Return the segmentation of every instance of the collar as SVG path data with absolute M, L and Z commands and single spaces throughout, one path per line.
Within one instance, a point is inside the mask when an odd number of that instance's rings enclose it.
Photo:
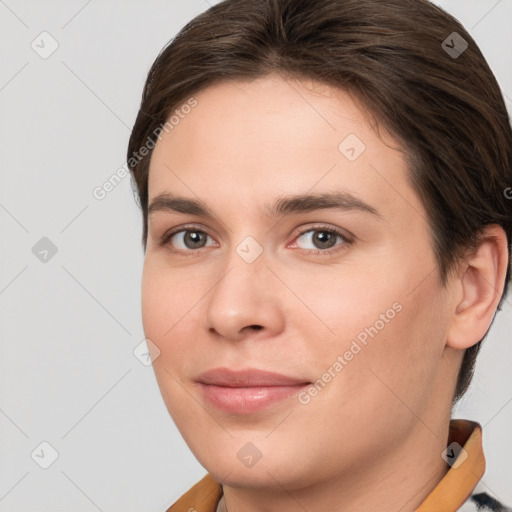
M 482 427 L 477 423 L 469 420 L 458 419 L 450 421 L 448 447 L 454 442 L 458 443 L 464 450 L 459 452 L 459 457 L 468 456 L 459 467 L 456 463 L 458 458 L 453 462 L 452 466 L 443 478 L 417 509 L 416 512 L 436 512 L 442 510 L 449 512 L 456 512 L 467 499 L 485 472 L 485 460 L 482 445 Z M 448 448 L 449 454 L 454 452 Z
M 452 466 L 438 484 L 422 503 L 414 512 L 456 512 L 468 498 L 485 471 L 485 460 L 482 447 L 482 430 L 479 424 L 470 420 L 456 419 L 450 421 L 448 447 L 455 442 L 462 446 L 459 457 L 467 455 L 467 459 L 459 466 L 455 463 L 458 458 L 451 464 Z M 222 486 L 210 474 L 206 474 L 203 478 L 178 499 L 166 512 L 179 512 L 197 509 L 203 512 L 215 512 L 222 495 Z M 448 448 L 448 453 L 454 453 Z

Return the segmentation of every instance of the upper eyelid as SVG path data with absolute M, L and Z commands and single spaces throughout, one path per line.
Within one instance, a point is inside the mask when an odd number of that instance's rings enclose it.
M 311 225 L 313 226 L 294 228 L 299 230 L 297 234 L 300 235 L 310 231 L 319 230 L 323 229 L 336 231 L 340 234 L 347 237 L 349 236 L 354 236 L 345 229 L 338 227 L 331 226 L 327 223 L 317 223 L 317 225 Z M 173 235 L 183 231 L 194 231 L 194 230 L 203 232 L 211 236 L 208 231 L 208 230 L 199 225 L 191 224 L 192 225 L 187 225 L 176 227 L 176 229 L 172 228 L 168 231 L 165 232 L 163 236 L 169 235 Z M 349 235 L 344 235 L 345 231 Z
M 331 231 L 335 232 L 343 237 L 348 239 L 353 236 L 345 229 L 331 226 L 327 224 L 321 224 L 319 225 L 306 227 L 304 228 L 299 228 L 298 235 L 302 235 L 308 232 L 313 231 L 320 231 L 323 229 L 326 231 Z
M 296 244 L 295 240 L 304 235 L 312 231 L 321 231 L 332 232 L 336 237 L 340 237 L 343 241 L 342 243 L 327 250 L 305 249 L 303 250 L 312 252 L 319 251 L 328 254 L 335 251 L 335 248 L 345 245 L 349 245 L 353 243 L 355 238 L 353 235 L 346 235 L 344 231 L 340 228 L 333 228 L 326 225 L 319 226 L 306 228 L 300 231 L 294 238 L 292 243 Z
M 318 223 L 313 225 L 296 228 L 299 229 L 298 233 L 294 236 L 293 241 L 294 241 L 301 236 L 312 231 L 321 231 L 322 229 L 335 232 L 337 236 L 340 236 L 347 243 L 352 242 L 355 237 L 349 232 L 345 235 L 346 230 L 342 228 L 331 226 L 326 223 Z M 192 224 L 178 227 L 176 229 L 172 229 L 165 233 L 161 238 L 169 242 L 172 237 L 179 233 L 190 231 L 196 231 L 203 232 L 217 243 L 212 235 L 205 229 L 201 226 Z

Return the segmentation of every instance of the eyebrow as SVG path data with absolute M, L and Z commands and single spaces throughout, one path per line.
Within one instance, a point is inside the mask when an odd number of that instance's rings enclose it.
M 276 198 L 273 203 L 264 206 L 264 210 L 267 217 L 272 219 L 291 214 L 305 213 L 322 209 L 333 209 L 343 211 L 359 211 L 371 214 L 382 219 L 380 212 L 375 208 L 349 192 L 340 191 L 326 193 L 289 195 Z M 169 193 L 161 193 L 154 198 L 148 208 L 148 216 L 158 211 L 169 211 L 200 216 L 207 218 L 216 218 L 212 210 L 199 200 L 173 195 Z

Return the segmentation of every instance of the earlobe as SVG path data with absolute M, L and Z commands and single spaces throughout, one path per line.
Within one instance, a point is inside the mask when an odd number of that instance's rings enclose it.
M 465 260 L 465 270 L 456 279 L 462 293 L 457 297 L 451 322 L 447 337 L 447 346 L 462 350 L 469 348 L 482 339 L 486 334 L 492 322 L 503 292 L 508 264 L 508 251 L 506 234 L 499 225 L 489 225 L 481 236 L 479 244 L 474 253 Z

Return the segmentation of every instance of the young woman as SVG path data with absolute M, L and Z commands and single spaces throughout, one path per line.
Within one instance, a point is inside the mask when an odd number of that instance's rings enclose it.
M 512 134 L 503 98 L 493 74 L 471 36 L 452 16 L 424 0 L 224 0 L 189 22 L 158 57 L 149 72 L 138 116 L 129 142 L 128 159 L 143 213 L 145 261 L 142 282 L 143 324 L 162 396 L 185 441 L 208 473 L 168 511 L 228 512 L 315 511 L 445 512 L 477 510 L 508 510 L 477 487 L 485 468 L 479 424 L 451 417 L 452 406 L 468 388 L 479 347 L 506 295 L 510 275 Z

